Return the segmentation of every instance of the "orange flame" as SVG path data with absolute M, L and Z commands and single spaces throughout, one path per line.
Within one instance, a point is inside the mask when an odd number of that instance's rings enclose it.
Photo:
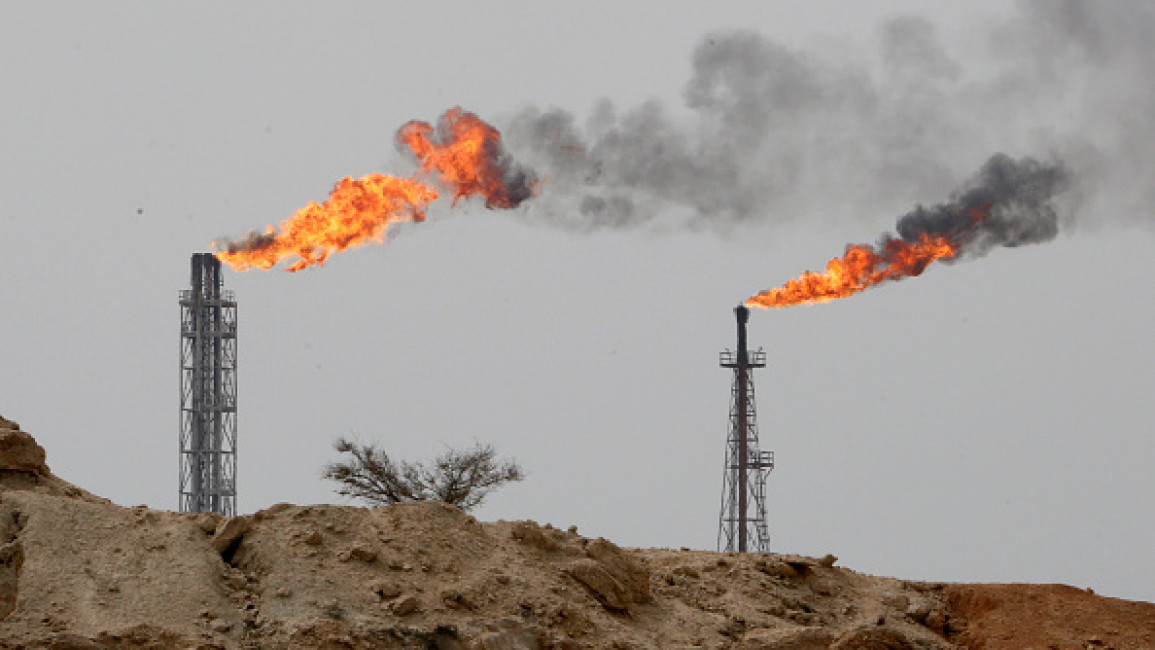
M 887 240 L 877 247 L 865 244 L 849 244 L 844 256 L 830 260 L 824 273 L 806 272 L 779 288 L 762 291 L 746 301 L 746 305 L 751 307 L 776 308 L 805 304 L 817 304 L 851 296 L 880 283 L 920 275 L 928 265 L 939 259 L 953 257 L 958 250 L 946 237 L 923 234 L 916 242 L 893 238 Z
M 285 270 L 292 272 L 323 263 L 332 252 L 338 252 L 372 241 L 381 242 L 390 223 L 406 221 L 419 222 L 424 220 L 426 207 L 439 196 L 432 187 L 413 178 L 401 178 L 380 174 L 371 174 L 359 179 L 345 177 L 338 182 L 327 200 L 321 204 L 310 202 L 282 224 L 278 234 L 271 225 L 263 233 L 216 253 L 217 258 L 236 270 L 269 269 L 291 254 L 299 258 Z
M 532 194 L 533 188 L 520 183 L 507 184 L 499 131 L 476 116 L 455 106 L 441 117 L 437 134 L 431 124 L 415 121 L 405 124 L 397 133 L 397 142 L 411 148 L 417 158 L 423 173 L 436 173 L 446 184 L 454 189 L 454 204 L 459 199 L 479 195 L 484 197 L 487 208 L 514 208 Z
M 512 208 L 534 195 L 537 188 L 532 175 L 519 171 L 503 151 L 499 132 L 473 114 L 456 107 L 443 115 L 436 129 L 428 123 L 413 121 L 398 130 L 397 142 L 413 150 L 421 169 L 413 176 L 404 178 L 381 174 L 371 174 L 358 179 L 346 177 L 337 182 L 328 199 L 320 204 L 310 202 L 281 224 L 278 230 L 269 225 L 263 233 L 255 233 L 239 241 L 218 243 L 216 257 L 236 270 L 269 269 L 291 256 L 298 258 L 284 270 L 292 272 L 323 263 L 329 255 L 370 242 L 381 242 L 392 223 L 424 221 L 428 206 L 440 196 L 434 186 L 418 178 L 418 174 L 430 175 L 453 192 L 455 206 L 459 199 L 481 195 L 489 208 Z

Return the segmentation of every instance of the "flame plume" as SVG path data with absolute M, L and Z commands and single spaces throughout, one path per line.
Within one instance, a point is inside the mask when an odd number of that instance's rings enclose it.
M 454 190 L 454 201 L 476 195 L 483 196 L 487 208 L 514 208 L 536 192 L 534 180 L 514 164 L 503 149 L 499 132 L 474 114 L 455 107 L 442 116 L 436 129 L 424 122 L 412 121 L 401 127 L 396 137 L 399 146 L 406 146 L 415 154 L 424 174 L 434 173 Z
M 1016 160 L 1004 154 L 994 154 L 964 187 L 947 202 L 929 207 L 919 206 L 899 219 L 897 226 L 899 237 L 887 234 L 878 245 L 854 244 L 848 246 L 844 256 L 830 260 L 824 273 L 806 272 L 779 288 L 762 291 L 747 300 L 746 306 L 772 308 L 821 303 L 851 296 L 878 284 L 919 275 L 936 260 L 953 261 L 965 256 L 980 257 L 996 246 L 1012 247 L 1052 240 L 1058 232 L 1058 217 L 1052 202 L 1055 196 L 1067 188 L 1070 181 L 1067 171 L 1060 163 L 1043 163 L 1028 157 Z
M 404 221 L 419 222 L 424 220 L 426 207 L 439 196 L 432 187 L 413 178 L 401 178 L 380 174 L 372 174 L 359 179 L 346 177 L 337 182 L 328 199 L 322 204 L 310 202 L 281 224 L 279 233 L 270 225 L 265 233 L 252 235 L 242 241 L 229 243 L 226 249 L 216 252 L 216 257 L 236 270 L 269 269 L 291 254 L 299 258 L 285 269 L 291 272 L 323 263 L 332 252 L 338 252 L 372 241 L 381 242 L 389 224 Z
M 424 221 L 428 206 L 439 197 L 438 189 L 418 176 L 430 177 L 453 193 L 455 206 L 461 198 L 483 197 L 487 208 L 515 208 L 537 192 L 536 175 L 517 165 L 504 150 L 499 132 L 474 114 L 455 107 L 443 114 L 436 127 L 425 122 L 411 121 L 399 129 L 396 138 L 398 146 L 409 148 L 421 167 L 415 175 L 405 178 L 375 173 L 356 179 L 346 177 L 337 182 L 328 199 L 320 204 L 310 202 L 281 224 L 279 230 L 269 225 L 263 233 L 255 232 L 240 240 L 216 244 L 216 257 L 236 270 L 269 269 L 291 256 L 297 257 L 285 270 L 291 272 L 324 263 L 329 255 L 371 242 L 381 242 L 392 223 Z
M 747 300 L 746 305 L 751 307 L 776 308 L 804 304 L 817 304 L 851 296 L 879 283 L 920 275 L 928 265 L 937 260 L 954 256 L 958 250 L 944 237 L 934 237 L 924 234 L 914 243 L 901 239 L 889 238 L 876 247 L 865 244 L 849 244 L 843 257 L 829 260 L 824 273 L 805 272 L 780 288 L 763 291 Z

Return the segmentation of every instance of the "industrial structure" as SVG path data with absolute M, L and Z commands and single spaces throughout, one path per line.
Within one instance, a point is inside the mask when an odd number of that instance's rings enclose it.
M 749 315 L 749 309 L 740 305 L 736 309 L 738 348 L 721 352 L 720 365 L 733 370 L 732 391 L 718 537 L 718 550 L 728 552 L 770 552 L 769 532 L 766 519 L 765 480 L 774 466 L 773 451 L 761 451 L 759 444 L 755 407 L 755 397 L 752 369 L 765 367 L 766 353 L 760 349 L 751 353 L 747 350 L 746 327 Z
M 195 253 L 191 259 L 191 288 L 180 292 L 181 322 L 181 378 L 179 510 L 183 512 L 213 511 L 227 516 L 236 515 L 236 490 L 237 306 L 232 292 L 223 290 L 220 261 L 211 253 Z

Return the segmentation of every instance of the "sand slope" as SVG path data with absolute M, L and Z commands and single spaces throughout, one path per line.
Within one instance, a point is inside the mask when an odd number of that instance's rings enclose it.
M 381 508 L 281 505 L 234 519 L 117 506 L 52 476 L 35 441 L 9 421 L 0 421 L 0 647 L 103 648 L 475 648 L 479 649 L 598 648 L 886 649 L 891 648 L 1155 648 L 1155 605 L 1102 598 L 1070 587 L 1026 585 L 941 585 L 863 575 L 837 566 L 833 557 L 722 554 L 702 551 L 619 548 L 611 542 L 529 522 L 481 522 L 453 507 L 437 503 L 413 503 Z

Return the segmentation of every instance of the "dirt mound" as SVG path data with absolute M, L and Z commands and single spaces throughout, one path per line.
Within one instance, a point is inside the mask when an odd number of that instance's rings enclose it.
M 0 416 L 0 489 L 31 490 L 39 493 L 78 498 L 94 502 L 110 503 L 106 501 L 54 476 L 50 471 L 46 463 L 46 452 L 31 435 L 20 430 L 19 424 Z
M 486 650 L 620 648 L 859 649 L 981 647 L 1029 647 L 1039 639 L 1055 639 L 1056 648 L 1074 638 L 1122 647 L 1155 629 L 1149 608 L 1143 616 L 1117 602 L 1076 591 L 1086 619 L 1071 618 L 1071 637 L 1006 636 L 1008 623 L 1023 619 L 1018 599 L 1033 593 L 1027 588 L 946 586 L 867 576 L 834 565 L 837 559 L 653 549 L 622 549 L 608 541 L 528 521 L 485 523 L 442 503 L 417 503 L 378 508 L 278 505 L 249 516 L 226 519 L 211 513 L 197 515 L 115 506 L 51 476 L 36 442 L 13 425 L 0 431 L 0 646 L 70 648 L 453 648 Z M 1059 617 L 1073 601 L 1053 599 L 1046 602 Z
M 977 650 L 1019 650 L 1025 648 L 1096 648 L 1120 650 L 1149 650 L 1155 647 L 1155 604 L 1100 597 L 1089 591 L 1063 585 L 998 584 L 994 585 L 948 585 L 946 590 L 948 602 L 958 628 L 953 640 L 963 646 Z

